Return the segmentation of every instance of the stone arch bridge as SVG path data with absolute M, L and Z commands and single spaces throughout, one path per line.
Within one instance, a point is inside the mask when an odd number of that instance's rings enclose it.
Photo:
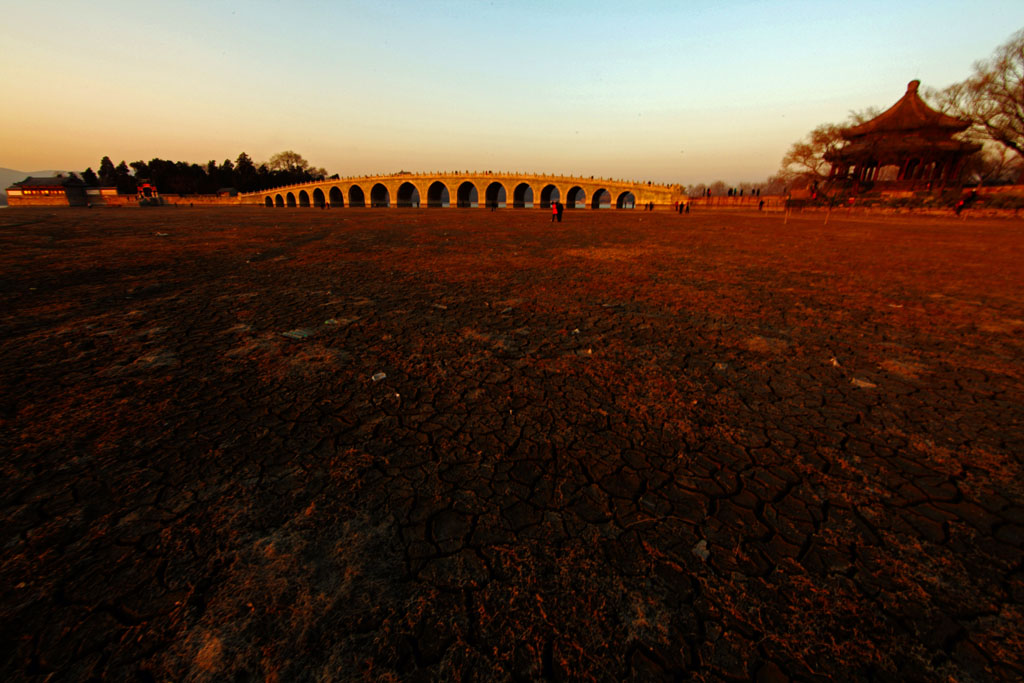
M 299 184 L 240 195 L 241 204 L 259 204 L 271 207 L 426 207 L 549 208 L 553 202 L 560 201 L 568 208 L 609 208 L 630 209 L 650 204 L 665 207 L 687 199 L 681 186 L 588 177 L 491 172 L 403 173 L 334 179 Z

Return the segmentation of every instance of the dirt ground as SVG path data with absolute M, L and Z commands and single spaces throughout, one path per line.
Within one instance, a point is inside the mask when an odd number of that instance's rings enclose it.
M 17 679 L 224 680 L 1020 680 L 1024 672 L 1024 221 L 793 216 L 713 212 L 569 211 L 560 226 L 530 210 L 7 209 L 0 212 L 0 450 L 3 553 L 0 557 L 0 678 Z

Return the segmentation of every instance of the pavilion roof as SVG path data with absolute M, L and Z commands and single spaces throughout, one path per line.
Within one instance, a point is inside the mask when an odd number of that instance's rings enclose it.
M 905 95 L 886 111 L 874 118 L 862 124 L 844 129 L 843 134 L 845 138 L 852 139 L 875 133 L 907 132 L 924 129 L 943 129 L 949 134 L 964 130 L 970 126 L 970 122 L 935 111 L 924 102 L 918 94 L 920 81 L 914 79 L 908 85 Z

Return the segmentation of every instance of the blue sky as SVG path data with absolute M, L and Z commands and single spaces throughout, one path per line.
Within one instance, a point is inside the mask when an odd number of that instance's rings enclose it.
M 775 171 L 788 146 L 819 123 L 843 121 L 851 110 L 892 105 L 905 91 L 908 80 L 920 79 L 925 87 L 942 87 L 967 76 L 974 61 L 985 58 L 1024 23 L 1024 2 L 649 2 L 634 6 L 619 2 L 194 2 L 152 3 L 72 0 L 52 5 L 0 0 L 0 166 L 23 170 L 96 167 L 105 153 L 116 161 L 159 157 L 200 162 L 236 157 L 243 150 L 259 162 L 286 148 L 300 152 L 313 164 L 344 175 L 406 170 L 483 169 L 570 173 L 683 183 L 760 181 Z

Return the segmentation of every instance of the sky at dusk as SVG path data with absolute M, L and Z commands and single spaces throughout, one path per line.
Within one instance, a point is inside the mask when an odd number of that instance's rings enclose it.
M 24 170 L 97 168 L 102 155 L 128 162 L 156 157 L 197 162 L 232 160 L 245 150 L 257 163 L 284 149 L 296 150 L 314 165 L 344 176 L 404 170 L 504 170 L 591 175 L 677 183 L 760 181 L 776 171 L 787 147 L 820 123 L 843 121 L 852 110 L 893 105 L 913 78 L 939 89 L 968 76 L 973 62 L 987 57 L 1024 23 L 1024 1 L 818 2 L 508 2 L 460 1 L 216 2 L 139 3 L 104 0 L 46 3 L 0 0 L 0 167 Z

